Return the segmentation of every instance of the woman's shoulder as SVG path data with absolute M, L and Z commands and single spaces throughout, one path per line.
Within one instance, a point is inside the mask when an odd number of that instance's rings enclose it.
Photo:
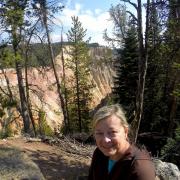
M 150 153 L 144 148 L 138 148 L 136 145 L 134 148 L 134 157 L 132 162 L 131 165 L 132 168 L 134 173 L 136 174 L 136 173 L 140 175 L 138 176 L 147 177 L 152 177 L 148 179 L 153 179 L 155 176 L 155 169 Z
M 131 160 L 129 161 L 140 159 L 138 160 L 143 159 L 151 160 L 150 154 L 149 153 L 145 148 L 141 148 L 134 144 L 131 144 L 130 146 L 124 155 L 125 156 L 121 159 L 124 160 Z
M 136 145 L 132 145 L 132 149 L 134 158 L 136 160 L 150 160 L 151 162 L 151 155 L 147 150 L 145 147 L 138 146 Z

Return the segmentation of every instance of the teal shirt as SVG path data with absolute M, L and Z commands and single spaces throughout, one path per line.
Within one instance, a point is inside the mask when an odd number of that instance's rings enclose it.
M 110 173 L 112 169 L 116 162 L 116 161 L 109 159 L 108 164 L 108 173 Z

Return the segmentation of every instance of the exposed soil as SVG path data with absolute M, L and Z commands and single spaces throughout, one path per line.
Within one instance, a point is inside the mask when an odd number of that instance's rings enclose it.
M 11 139 L 0 140 L 0 148 L 3 144 L 3 146 L 12 147 L 17 147 L 29 156 L 31 160 L 35 162 L 39 167 L 40 168 L 42 173 L 47 180 L 76 180 L 78 176 L 82 176 L 87 175 L 89 166 L 92 157 L 81 155 L 80 152 L 77 156 L 77 154 L 70 153 L 62 149 L 61 146 L 51 145 L 41 142 L 28 142 L 27 139 L 23 138 L 18 138 L 14 139 L 15 138 Z

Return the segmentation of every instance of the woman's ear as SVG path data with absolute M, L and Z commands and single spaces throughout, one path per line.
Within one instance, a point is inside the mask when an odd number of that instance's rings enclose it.
M 129 128 L 128 127 L 124 127 L 125 135 L 126 139 L 128 139 Z

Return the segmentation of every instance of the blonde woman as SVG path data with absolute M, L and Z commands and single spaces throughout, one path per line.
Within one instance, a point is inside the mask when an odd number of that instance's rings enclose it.
M 88 180 L 155 180 L 155 171 L 153 163 L 147 151 L 138 148 L 134 145 L 129 142 L 128 138 L 129 126 L 126 119 L 125 115 L 120 105 L 115 105 L 105 106 L 99 109 L 94 116 L 93 121 L 93 127 L 94 135 L 97 147 L 94 152 L 89 172 Z

